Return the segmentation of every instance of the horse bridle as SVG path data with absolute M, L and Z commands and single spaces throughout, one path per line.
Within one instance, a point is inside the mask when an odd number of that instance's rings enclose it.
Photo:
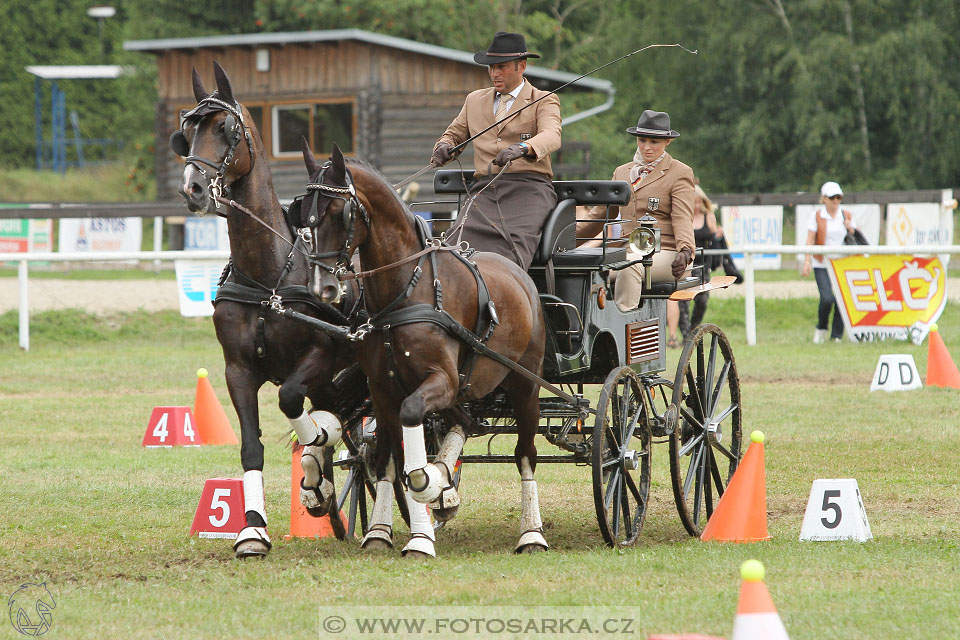
M 366 225 L 370 222 L 368 212 L 357 196 L 356 188 L 349 170 L 345 170 L 345 186 L 323 184 L 324 173 L 333 165 L 329 160 L 322 165 L 320 170 L 312 182 L 306 184 L 306 191 L 316 191 L 305 221 L 305 226 L 298 230 L 298 234 L 310 251 L 307 258 L 308 262 L 314 270 L 323 269 L 331 274 L 337 279 L 341 296 L 345 288 L 344 275 L 354 270 L 351 259 L 351 246 L 355 235 L 358 213 Z M 344 203 L 341 215 L 346 234 L 344 244 L 340 249 L 327 252 L 317 252 L 314 241 L 317 236 L 317 230 L 332 200 L 341 199 Z M 306 194 L 296 199 L 290 207 L 299 209 Z M 332 266 L 322 260 L 336 257 L 336 264 Z M 323 211 L 319 208 L 322 200 L 324 202 Z
M 207 172 L 201 164 L 215 170 L 215 174 L 210 180 L 208 187 L 217 210 L 221 205 L 220 200 L 228 189 L 223 180 L 228 167 L 234 160 L 235 151 L 241 140 L 245 138 L 250 156 L 250 167 L 253 168 L 254 154 L 252 141 L 249 129 L 244 121 L 242 111 L 237 103 L 231 104 L 211 95 L 198 102 L 197 106 L 181 116 L 183 124 L 194 118 L 199 119 L 215 111 L 227 111 L 228 115 L 224 121 L 224 131 L 228 145 L 228 150 L 220 162 L 189 154 L 190 150 L 183 131 L 183 125 L 171 135 L 170 142 L 171 149 L 180 156 L 185 157 L 186 164 L 195 166 L 202 175 L 207 176 Z

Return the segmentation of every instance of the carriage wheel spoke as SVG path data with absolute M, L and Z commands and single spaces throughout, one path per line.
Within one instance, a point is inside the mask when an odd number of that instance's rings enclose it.
M 687 472 L 685 476 L 682 494 L 683 493 L 684 500 L 688 498 L 691 486 L 694 479 L 696 470 L 699 465 L 700 457 L 702 454 L 702 447 L 698 447 L 692 456 L 689 462 Z
M 612 523 L 613 535 L 615 539 L 619 539 L 620 525 L 620 503 L 622 495 L 622 480 L 619 474 L 618 474 L 615 482 L 611 477 L 611 488 L 613 488 L 613 499 L 610 506 L 612 518 Z
M 719 399 L 726 385 L 731 363 L 727 360 L 722 368 L 712 392 L 710 401 L 711 415 L 715 410 Z
M 623 515 L 623 521 L 626 528 L 625 538 L 628 539 L 633 537 L 633 519 L 630 513 L 629 497 L 625 481 L 624 483 L 623 481 L 620 488 L 621 504 Z M 629 477 L 629 474 L 624 474 L 624 480 Z
M 678 457 L 682 457 L 687 455 L 692 449 L 700 444 L 704 439 L 704 434 L 702 429 L 698 434 L 694 436 L 682 447 L 678 453 Z
M 686 397 L 687 403 L 689 404 L 691 398 L 695 400 L 695 406 L 689 408 L 695 411 L 699 410 L 699 414 L 698 421 L 702 421 L 706 414 L 704 410 L 704 406 L 703 400 L 700 396 L 701 389 L 696 383 L 691 368 L 688 367 L 686 371 L 686 377 L 689 393 Z
M 621 471 L 618 467 L 614 468 L 609 477 L 604 499 L 604 505 L 608 512 L 609 512 L 613 503 L 613 499 L 616 488 L 619 483 Z
M 716 358 L 718 342 L 718 336 L 714 334 L 711 337 L 709 357 L 707 363 L 707 371 L 703 383 L 703 388 L 705 393 L 711 389 L 713 385 L 713 378 L 715 371 Z M 706 397 L 705 415 L 711 415 L 716 401 L 716 397 Z
M 705 460 L 705 447 L 700 449 L 697 456 L 698 463 L 695 472 L 693 512 L 693 520 L 695 525 L 699 526 L 701 507 L 703 499 Z
M 710 470 L 714 485 L 716 487 L 718 496 L 722 496 L 725 489 L 716 457 L 712 448 L 711 447 L 709 458 Z

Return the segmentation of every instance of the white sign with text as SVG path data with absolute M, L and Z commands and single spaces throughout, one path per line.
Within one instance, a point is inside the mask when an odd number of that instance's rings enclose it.
M 774 206 L 721 206 L 721 223 L 730 249 L 734 250 L 731 256 L 738 267 L 744 268 L 744 255 L 735 251 L 737 247 L 748 245 L 763 245 L 774 246 L 781 245 L 783 240 L 783 207 L 778 205 Z M 776 270 L 781 269 L 781 257 L 779 253 L 768 253 L 754 254 L 754 265 L 755 269 Z

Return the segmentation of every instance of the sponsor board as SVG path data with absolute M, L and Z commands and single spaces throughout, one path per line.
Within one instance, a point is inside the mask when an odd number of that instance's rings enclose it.
M 744 267 L 744 254 L 735 251 L 739 247 L 746 245 L 756 245 L 777 246 L 783 243 L 783 206 L 725 206 L 721 208 L 721 224 L 727 239 L 728 247 L 734 251 L 731 255 L 739 269 Z M 781 257 L 778 252 L 754 254 L 754 268 L 766 270 L 777 270 L 781 268 Z
M 58 251 L 64 253 L 87 252 L 107 252 L 111 251 L 134 252 L 140 251 L 142 247 L 142 219 L 135 217 L 127 218 L 64 218 L 59 221 Z
M 918 344 L 925 338 L 930 326 L 938 319 L 946 304 L 946 271 L 938 257 L 924 257 L 904 255 L 855 255 L 828 261 L 828 272 L 848 334 L 855 341 L 870 341 L 890 338 L 911 340 Z
M 181 315 L 187 317 L 193 317 L 212 316 L 214 308 L 212 304 L 218 289 L 218 282 L 224 266 L 223 262 L 208 260 L 176 260 L 175 266 Z
M 937 203 L 892 203 L 887 205 L 886 234 L 886 245 L 895 247 L 949 245 L 953 243 L 953 209 Z M 945 265 L 949 263 L 949 254 L 940 255 L 941 262 Z

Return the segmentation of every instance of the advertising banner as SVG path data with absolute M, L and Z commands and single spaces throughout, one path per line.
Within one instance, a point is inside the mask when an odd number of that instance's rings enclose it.
M 193 317 L 212 316 L 214 308 L 212 304 L 218 289 L 217 285 L 225 263 L 212 260 L 176 260 L 175 266 L 181 315 L 185 317 Z
M 47 252 L 52 251 L 53 223 L 51 219 L 0 219 L 0 252 Z
M 781 245 L 783 240 L 783 207 L 778 205 L 774 206 L 721 206 L 721 222 L 729 248 L 733 250 L 744 245 L 765 245 L 774 246 Z M 777 253 L 754 254 L 754 265 L 756 269 L 777 270 L 781 268 L 781 256 Z M 736 265 L 742 269 L 744 265 L 744 255 L 734 251 L 731 255 Z
M 218 216 L 206 216 L 202 217 L 187 217 L 184 222 L 184 250 L 229 250 L 229 240 L 226 220 Z
M 953 209 L 937 203 L 892 203 L 887 205 L 886 242 L 888 246 L 904 246 L 915 245 L 924 246 L 949 245 L 953 243 Z M 949 254 L 939 256 L 945 266 L 949 261 Z
M 60 220 L 59 228 L 58 251 L 63 253 L 112 251 L 135 252 L 140 251 L 142 247 L 142 219 L 137 217 L 127 218 L 65 218 Z
M 938 319 L 946 304 L 946 272 L 938 257 L 921 257 L 905 255 L 855 255 L 829 261 L 828 271 L 849 337 L 857 341 L 870 341 L 886 339 L 910 339 L 919 345 L 925 337 L 931 324 Z

